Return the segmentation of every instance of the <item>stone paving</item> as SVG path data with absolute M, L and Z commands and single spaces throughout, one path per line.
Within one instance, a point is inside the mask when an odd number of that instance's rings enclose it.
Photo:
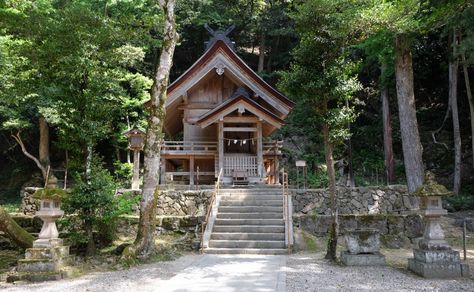
M 382 267 L 347 267 L 327 262 L 321 252 L 312 254 L 278 255 L 205 255 L 189 254 L 171 262 L 163 262 L 135 267 L 122 271 L 90 274 L 78 278 L 68 279 L 53 282 L 8 284 L 0 283 L 0 291 L 64 291 L 70 292 L 81 291 L 111 291 L 116 292 L 127 291 L 166 291 L 217 291 L 221 292 L 250 291 L 286 291 L 290 292 L 311 291 L 468 291 L 474 291 L 474 281 L 470 279 L 438 280 L 427 280 L 408 272 L 406 268 Z

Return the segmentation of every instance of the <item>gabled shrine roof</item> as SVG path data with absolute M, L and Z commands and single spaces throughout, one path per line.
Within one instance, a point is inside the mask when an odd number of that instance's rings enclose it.
M 266 102 L 275 107 L 277 111 L 282 113 L 285 117 L 293 107 L 295 103 L 268 84 L 259 76 L 222 40 L 217 40 L 212 47 L 205 52 L 191 67 L 172 83 L 168 86 L 166 107 L 177 101 L 181 96 L 186 94 L 186 91 L 196 84 L 212 70 L 221 69 L 233 71 L 241 81 L 257 95 L 261 96 Z M 147 101 L 146 105 L 149 105 L 151 101 Z M 237 70 L 241 72 L 234 72 Z

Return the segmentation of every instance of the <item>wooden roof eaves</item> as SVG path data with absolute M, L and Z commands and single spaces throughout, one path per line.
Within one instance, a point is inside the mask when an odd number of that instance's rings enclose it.
M 199 119 L 196 123 L 200 125 L 205 127 L 214 122 L 218 119 L 217 115 L 222 112 L 236 104 L 240 102 L 246 103 L 255 108 L 266 115 L 269 119 L 273 120 L 272 123 L 275 127 L 280 128 L 284 124 L 283 120 L 254 101 L 250 99 L 243 96 L 241 96 L 228 100 L 217 107 L 211 110 L 199 118 Z M 211 123 L 207 121 L 211 119 Z
M 266 91 L 280 101 L 290 110 L 294 107 L 294 102 L 290 100 L 278 91 L 272 87 L 253 71 L 235 52 L 226 45 L 223 41 L 219 40 L 215 44 L 212 48 L 205 52 L 194 64 L 172 83 L 168 87 L 168 96 L 171 96 L 174 91 L 184 82 L 199 70 L 199 68 L 207 63 L 216 52 L 220 49 L 243 71 L 252 79 L 262 87 Z M 147 101 L 144 106 L 149 106 L 151 101 Z M 173 99 L 168 102 L 172 103 Z M 174 98 L 178 98 L 178 96 Z

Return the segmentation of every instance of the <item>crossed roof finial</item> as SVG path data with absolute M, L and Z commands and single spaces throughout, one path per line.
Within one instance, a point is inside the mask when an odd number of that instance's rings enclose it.
M 232 25 L 225 30 L 226 31 L 220 30 L 214 30 L 206 23 L 204 26 L 205 28 L 211 35 L 212 36 L 209 41 L 205 43 L 206 45 L 206 51 L 214 45 L 218 40 L 222 40 L 223 41 L 233 50 L 235 50 L 235 43 L 231 41 L 228 35 L 235 29 L 235 25 Z

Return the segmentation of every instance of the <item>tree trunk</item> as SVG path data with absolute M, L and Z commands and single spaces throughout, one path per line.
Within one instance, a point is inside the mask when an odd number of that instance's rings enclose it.
M 327 252 L 325 256 L 325 259 L 336 260 L 337 256 L 337 249 L 338 229 L 337 206 L 336 180 L 335 175 L 333 155 L 333 146 L 330 140 L 329 131 L 329 127 L 327 123 L 324 123 L 323 128 L 324 141 L 325 151 L 325 156 L 327 168 L 327 172 L 329 180 L 329 186 L 330 204 L 332 220 L 330 230 L 327 246 Z
M 84 225 L 85 232 L 88 239 L 86 249 L 86 254 L 87 256 L 91 256 L 95 254 L 95 245 L 93 231 L 93 226 L 92 222 L 88 222 L 87 220 Z
M 449 92 L 451 104 L 453 127 L 454 153 L 454 169 L 453 188 L 453 192 L 458 195 L 461 185 L 461 141 L 459 119 L 457 100 L 458 69 L 458 62 L 457 57 L 455 53 L 456 47 L 456 34 L 455 30 L 450 38 L 451 40 L 450 44 L 452 47 L 453 55 L 449 62 Z
M 177 42 L 178 36 L 176 32 L 176 27 L 174 11 L 175 4 L 175 0 L 160 0 L 159 3 L 164 12 L 165 19 L 164 24 L 164 34 L 163 45 L 158 66 L 156 70 L 154 81 L 151 91 L 151 98 L 150 115 L 148 119 L 148 126 L 145 140 L 144 159 L 144 179 L 141 202 L 140 203 L 140 216 L 137 236 L 131 251 L 129 249 L 128 254 L 132 253 L 136 256 L 144 258 L 148 257 L 153 251 L 155 246 L 154 241 L 157 198 L 159 194 L 160 149 L 163 137 L 163 124 L 165 116 L 165 104 L 167 97 L 167 88 L 174 50 Z
M 17 245 L 23 248 L 29 248 L 33 246 L 34 237 L 16 223 L 6 211 L 0 206 L 0 230 Z
M 463 67 L 464 78 L 467 96 L 469 104 L 470 113 L 471 133 L 471 141 L 472 161 L 472 166 L 474 169 L 474 103 L 471 89 L 469 76 L 468 69 L 466 62 L 466 59 L 464 51 L 461 55 L 462 59 Z
M 393 151 L 392 134 L 391 117 L 389 103 L 388 89 L 383 80 L 381 80 L 381 98 L 382 102 L 383 124 L 384 153 L 385 166 L 387 183 L 390 184 L 395 182 L 395 167 Z M 383 78 L 386 68 L 386 64 L 382 64 L 381 69 L 381 79 Z
M 257 71 L 258 73 L 262 72 L 264 67 L 265 51 L 265 34 L 262 32 L 260 40 L 259 52 L 258 67 Z
M 419 134 L 416 113 L 413 79 L 412 57 L 410 47 L 410 43 L 407 36 L 403 34 L 396 35 L 395 61 L 396 83 L 400 125 L 404 160 L 408 191 L 413 192 L 423 184 L 424 176 L 424 170 L 422 158 L 422 147 Z M 416 209 L 417 202 L 414 199 L 411 206 Z
M 43 165 L 38 158 L 29 153 L 25 146 L 21 137 L 21 132 L 19 131 L 14 135 L 12 135 L 12 136 L 20 147 L 25 156 L 26 156 L 35 162 L 35 163 L 40 170 L 44 181 L 46 184 L 47 177 L 48 175 L 48 171 L 47 167 L 43 166 Z
M 40 136 L 39 143 L 39 160 L 41 163 L 45 168 L 49 167 L 50 163 L 50 153 L 49 144 L 50 140 L 49 133 L 49 127 L 44 117 L 41 116 L 39 119 L 39 132 Z
M 346 184 L 346 186 L 353 187 L 355 187 L 355 180 L 353 168 L 353 155 L 352 144 L 352 140 L 351 136 L 347 139 L 346 144 L 348 148 L 348 180 Z M 351 126 L 351 122 L 348 122 L 348 129 L 350 132 Z M 349 102 L 346 98 L 346 107 L 349 108 Z

